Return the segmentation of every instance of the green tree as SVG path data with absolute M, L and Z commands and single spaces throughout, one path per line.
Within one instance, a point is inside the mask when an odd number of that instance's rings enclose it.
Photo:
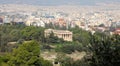
M 46 60 L 43 60 L 40 56 L 39 58 L 40 54 L 40 47 L 38 43 L 39 42 L 33 41 L 29 41 L 31 42 L 24 43 L 21 45 L 16 49 L 15 48 L 11 54 L 10 53 L 8 64 L 11 66 L 45 66 L 45 63 L 44 65 L 45 61 Z M 46 62 L 50 64 L 50 66 L 51 66 L 53 65 L 49 62 L 48 61 Z
M 5 52 L 7 48 L 8 47 L 6 47 L 8 42 L 15 41 L 16 41 L 21 38 L 20 31 L 20 30 L 24 28 L 24 26 L 18 25 L 13 25 L 15 26 L 11 25 L 0 25 L 0 36 L 1 34 L 0 39 L 0 47 L 2 52 Z
M 67 54 L 71 54 L 72 52 L 79 51 L 79 52 L 84 51 L 84 47 L 83 49 L 82 46 L 79 44 L 65 44 L 61 45 L 59 48 L 59 46 L 55 48 L 56 52 L 62 52 Z
M 21 37 L 20 30 L 16 29 L 15 29 L 11 30 L 11 32 L 9 34 L 11 38 L 11 41 L 18 41 Z
M 29 27 L 25 27 L 22 31 L 21 29 L 21 32 L 23 39 L 27 40 L 36 39 L 34 40 L 39 40 L 43 37 L 40 36 L 43 36 L 44 28 L 39 27 L 41 28 L 38 27 L 30 26 Z
M 89 46 L 89 47 L 92 53 L 92 56 L 90 60 L 90 65 L 93 66 L 119 66 L 120 64 L 120 47 L 118 38 L 115 38 L 114 36 L 114 38 L 110 36 L 106 36 L 103 34 L 104 35 L 100 34 L 102 35 L 100 36 L 96 34 L 90 37 L 92 38 Z
M 78 42 L 83 44 L 83 47 L 89 44 L 90 40 L 90 32 L 84 30 L 79 28 L 80 27 L 75 26 L 77 27 L 69 29 L 69 30 L 73 32 L 73 40 L 74 42 Z

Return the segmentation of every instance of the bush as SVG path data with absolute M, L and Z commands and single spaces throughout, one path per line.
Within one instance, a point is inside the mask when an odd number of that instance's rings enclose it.
M 66 45 L 62 45 L 61 47 L 57 47 L 55 50 L 58 52 L 63 52 L 64 53 L 71 54 L 72 52 L 79 51 L 79 52 L 83 51 L 83 49 L 80 44 L 68 44 Z

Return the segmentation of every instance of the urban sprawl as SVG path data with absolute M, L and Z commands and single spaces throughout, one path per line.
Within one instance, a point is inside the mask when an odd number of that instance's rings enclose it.
M 107 5 L 89 6 L 41 6 L 23 5 L 7 4 L 9 5 L 2 4 L 4 5 L 0 5 L 0 25 L 9 24 L 25 24 L 26 26 L 30 26 L 47 27 L 48 25 L 52 25 L 54 28 L 59 27 L 63 28 L 64 27 L 67 31 L 67 29 L 76 27 L 76 26 L 85 30 L 89 31 L 93 33 L 97 31 L 103 32 L 107 32 L 109 34 L 120 34 L 120 12 L 120 5 L 111 5 L 113 4 Z

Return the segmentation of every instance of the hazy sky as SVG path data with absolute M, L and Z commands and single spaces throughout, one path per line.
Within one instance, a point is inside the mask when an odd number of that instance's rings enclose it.
M 95 5 L 97 3 L 120 3 L 120 0 L 0 0 L 0 4 L 19 4 L 17 3 L 22 4 L 27 4 L 38 5 L 42 5 L 46 6 L 49 5 L 47 6 L 52 5 Z

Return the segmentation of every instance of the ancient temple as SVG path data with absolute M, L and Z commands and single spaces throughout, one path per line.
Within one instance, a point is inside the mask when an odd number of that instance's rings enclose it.
M 59 38 L 61 38 L 65 41 L 72 41 L 72 32 L 71 32 L 67 30 L 57 30 L 51 29 L 47 29 L 43 32 L 45 32 L 45 37 L 49 36 L 53 31 L 55 37 L 56 36 Z

